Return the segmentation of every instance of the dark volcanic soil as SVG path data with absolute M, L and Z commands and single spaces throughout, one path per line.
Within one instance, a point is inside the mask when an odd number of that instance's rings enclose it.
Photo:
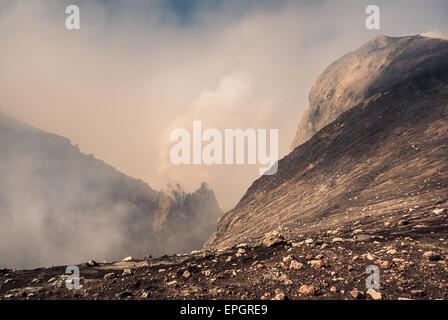
M 64 280 L 65 266 L 30 270 L 0 270 L 0 299 L 7 299 L 276 299 L 282 299 L 283 295 L 290 299 L 372 299 L 366 288 L 366 266 L 377 265 L 380 269 L 380 289 L 375 291 L 381 294 L 381 299 L 448 299 L 448 222 L 447 203 L 439 203 L 432 207 L 412 208 L 406 212 L 396 213 L 373 219 L 368 217 L 349 225 L 342 225 L 337 229 L 318 234 L 306 234 L 272 246 L 244 244 L 224 251 L 205 251 L 184 255 L 177 255 L 113 263 L 100 263 L 96 266 L 80 265 L 81 289 L 66 290 Z

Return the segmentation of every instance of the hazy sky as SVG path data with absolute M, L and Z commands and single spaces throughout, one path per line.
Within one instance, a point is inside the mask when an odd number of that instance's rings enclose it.
M 41 129 L 67 137 L 85 153 L 91 153 L 127 174 L 145 181 L 152 187 L 161 189 L 169 182 L 183 184 L 187 190 L 197 189 L 204 180 L 213 188 L 223 208 L 228 209 L 234 205 L 258 175 L 258 166 L 172 166 L 169 159 L 171 129 L 182 127 L 191 130 L 192 120 L 202 120 L 204 128 L 279 128 L 280 156 L 288 152 L 300 115 L 308 105 L 307 96 L 313 82 L 328 64 L 347 52 L 353 50 L 379 34 L 394 36 L 422 33 L 444 37 L 448 34 L 448 1 L 291 1 L 281 0 L 219 1 L 215 0 L 123 1 L 18 1 L 0 0 L 0 110 Z M 377 4 L 381 10 L 381 31 L 370 31 L 365 28 L 365 9 L 368 4 Z M 81 30 L 69 31 L 65 28 L 65 7 L 70 4 L 78 4 L 81 11 Z

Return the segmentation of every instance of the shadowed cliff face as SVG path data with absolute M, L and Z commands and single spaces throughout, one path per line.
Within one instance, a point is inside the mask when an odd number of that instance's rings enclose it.
M 370 42 L 355 53 L 349 55 L 334 63 L 319 79 L 310 96 L 318 102 L 317 92 L 321 92 L 321 106 L 331 106 L 330 101 L 342 101 L 337 106 L 347 106 L 347 110 L 280 161 L 278 174 L 271 176 L 264 176 L 254 182 L 235 208 L 223 216 L 219 221 L 216 233 L 205 243 L 205 248 L 223 248 L 243 242 L 256 242 L 267 232 L 278 229 L 289 238 L 310 232 L 317 233 L 342 224 L 349 224 L 361 219 L 375 219 L 381 224 L 387 215 L 400 215 L 417 206 L 430 207 L 448 201 L 448 46 L 446 41 L 425 39 L 418 37 L 392 39 L 382 37 Z M 376 50 L 381 58 L 384 47 L 397 42 L 402 44 L 393 51 L 404 61 L 396 60 L 393 65 L 389 64 L 373 79 L 364 81 L 367 87 L 361 87 L 361 82 L 354 82 L 355 89 L 340 79 L 351 78 L 353 72 L 349 67 L 345 70 L 338 67 L 352 59 L 376 61 Z M 413 43 L 427 43 L 427 53 L 420 44 L 421 56 L 414 61 Z M 338 98 L 340 86 L 349 88 L 346 93 Z M 328 91 L 335 91 L 333 98 L 326 98 Z M 414 67 L 400 72 L 408 63 Z M 317 89 L 320 85 L 325 84 L 325 89 Z M 343 99 L 348 96 L 352 104 Z M 409 51 L 403 44 L 409 44 Z M 370 93 L 371 97 L 361 98 Z
M 92 156 L 83 154 L 65 138 L 38 130 L 0 113 L 0 266 L 20 268 L 56 264 L 78 263 L 90 259 L 121 259 L 126 256 L 160 255 L 174 251 L 184 252 L 199 248 L 213 231 L 217 219 L 222 213 L 212 191 L 204 184 L 195 192 L 190 194 L 178 189 L 170 195 L 152 189 L 145 183 L 127 176 Z M 202 226 L 201 231 L 190 226 Z
M 448 41 L 444 40 L 418 36 L 400 37 L 393 37 L 379 36 L 355 51 L 347 54 L 329 66 L 316 80 L 309 94 L 309 108 L 303 115 L 299 123 L 295 139 L 292 144 L 292 149 L 310 139 L 316 132 L 335 119 L 345 111 L 366 99 L 398 83 L 405 82 L 421 72 L 437 71 L 443 65 L 447 63 L 448 55 Z

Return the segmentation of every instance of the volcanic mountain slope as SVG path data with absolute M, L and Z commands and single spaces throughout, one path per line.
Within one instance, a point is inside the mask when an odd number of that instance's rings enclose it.
M 280 161 L 278 174 L 256 180 L 237 206 L 218 221 L 218 229 L 201 251 L 108 263 L 90 261 L 80 264 L 80 288 L 69 290 L 65 287 L 67 276 L 64 266 L 29 270 L 0 269 L 0 299 L 277 299 L 448 299 L 448 202 L 448 65 L 445 61 L 435 69 L 419 70 L 402 82 L 396 83 L 353 106 Z M 379 267 L 380 289 L 366 289 L 366 268 L 373 265 Z M 159 210 L 156 215 L 164 218 L 166 211 Z M 173 308 L 167 311 L 177 315 L 179 311 Z M 158 231 L 161 223 L 153 224 Z
M 318 132 L 309 140 L 279 161 L 278 172 L 272 176 L 264 176 L 255 181 L 235 208 L 223 216 L 218 223 L 216 233 L 205 243 L 205 248 L 227 248 L 243 242 L 256 242 L 267 232 L 277 229 L 291 237 L 310 232 L 318 233 L 345 223 L 353 223 L 360 220 L 375 220 L 379 226 L 390 218 L 399 216 L 417 208 L 431 208 L 437 204 L 446 203 L 448 196 L 448 58 L 446 41 L 437 40 L 441 52 L 426 68 L 418 67 L 401 82 L 390 81 L 390 86 L 379 91 L 373 91 L 374 95 L 356 104 Z M 447 235 L 446 219 L 443 224 L 437 226 L 438 230 Z M 340 83 L 336 77 L 333 82 L 334 90 L 338 90 Z M 423 233 L 431 227 L 423 224 L 418 230 Z M 440 237 L 439 232 L 427 236 Z M 326 103 L 326 96 L 322 96 L 322 103 Z
M 418 36 L 398 37 L 379 36 L 353 52 L 348 53 L 332 64 L 318 77 L 309 94 L 309 101 L 310 107 L 303 115 L 299 123 L 296 136 L 292 144 L 293 149 L 308 140 L 319 130 L 334 120 L 345 111 L 377 93 L 383 92 L 394 85 L 414 77 L 415 73 L 437 71 L 440 65 L 446 63 L 448 52 L 448 41 Z
M 0 266 L 17 268 L 76 262 L 88 259 L 116 259 L 131 255 L 161 254 L 174 251 L 183 252 L 199 248 L 213 231 L 217 219 L 222 213 L 212 191 L 204 185 L 191 195 L 178 188 L 169 194 L 151 189 L 147 184 L 123 174 L 91 155 L 84 155 L 68 139 L 41 131 L 11 118 L 4 114 L 0 115 Z

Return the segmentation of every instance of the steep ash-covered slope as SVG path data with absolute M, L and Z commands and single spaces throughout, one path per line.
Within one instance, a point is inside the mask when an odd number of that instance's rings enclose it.
M 311 138 L 316 132 L 335 119 L 345 111 L 371 96 L 381 92 L 398 83 L 406 81 L 421 72 L 428 72 L 437 71 L 440 66 L 447 63 L 448 55 L 448 41 L 444 40 L 417 36 L 395 37 L 379 36 L 356 50 L 345 55 L 327 67 L 314 83 L 309 95 L 309 109 L 305 111 L 300 120 L 295 138 L 292 144 L 292 149 Z
M 448 196 L 448 62 L 446 43 L 438 41 L 440 55 L 434 47 L 428 49 L 436 57 L 437 67 L 431 63 L 421 65 L 403 78 L 394 73 L 390 74 L 389 86 L 370 91 L 373 95 L 363 100 L 354 100 L 357 104 L 350 108 L 279 162 L 279 169 L 276 175 L 262 177 L 255 181 L 234 209 L 224 215 L 219 221 L 216 233 L 205 243 L 205 248 L 225 248 L 239 243 L 257 241 L 267 232 L 277 229 L 292 237 L 309 232 L 317 233 L 345 224 L 367 219 L 374 221 L 380 230 L 387 217 L 403 215 L 416 208 L 430 208 L 447 202 Z M 436 226 L 424 225 L 419 229 L 423 234 L 434 227 L 447 234 L 447 223 Z M 344 78 L 344 70 L 340 70 L 341 74 L 332 81 L 335 91 L 339 86 L 338 78 Z M 435 231 L 434 237 L 441 236 Z
M 217 219 L 222 213 L 211 190 L 204 185 L 194 193 L 188 193 L 178 190 L 176 197 L 154 190 L 142 181 L 129 177 L 90 155 L 84 155 L 68 139 L 41 131 L 0 113 L 0 267 L 27 267 L 60 264 L 76 263 L 89 259 L 120 259 L 127 255 L 143 256 L 149 253 L 156 255 L 177 251 L 184 252 L 199 248 L 213 231 Z M 203 226 L 201 232 L 190 226 Z

